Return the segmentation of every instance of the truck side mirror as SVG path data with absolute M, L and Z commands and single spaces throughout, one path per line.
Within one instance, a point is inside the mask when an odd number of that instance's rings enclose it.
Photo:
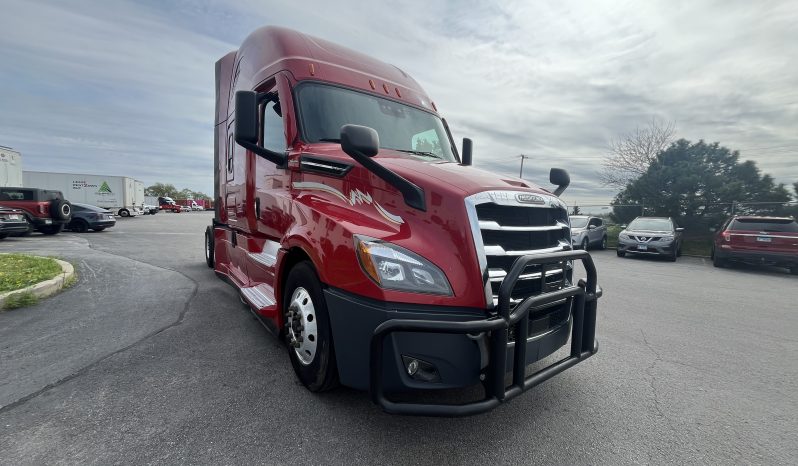
M 235 119 L 234 134 L 235 142 L 241 146 L 270 161 L 281 167 L 284 166 L 287 158 L 285 153 L 276 152 L 258 145 L 258 117 L 259 95 L 253 91 L 242 91 L 236 91 L 235 98 Z M 260 94 L 261 98 L 267 94 Z
M 359 153 L 368 157 L 372 157 L 376 156 L 379 150 L 379 136 L 376 130 L 369 127 L 349 124 L 341 127 L 340 138 L 342 149 L 349 155 L 358 160 L 353 153 Z
M 237 91 L 235 95 L 235 122 L 234 133 L 235 141 L 242 145 L 245 143 L 256 144 L 258 139 L 257 116 L 257 94 L 253 91 Z
M 468 138 L 463 138 L 462 147 L 462 151 L 461 158 L 462 156 L 461 165 L 468 166 L 472 165 L 472 140 Z
M 379 137 L 377 131 L 368 127 L 356 125 L 343 125 L 340 131 L 340 138 L 342 150 L 367 169 L 396 188 L 402 193 L 405 203 L 409 206 L 426 212 L 426 204 L 424 192 L 421 188 L 372 159 L 379 152 Z
M 551 168 L 550 173 L 550 183 L 558 186 L 553 193 L 553 194 L 557 196 L 561 195 L 570 184 L 570 178 L 568 173 L 566 170 L 558 168 Z

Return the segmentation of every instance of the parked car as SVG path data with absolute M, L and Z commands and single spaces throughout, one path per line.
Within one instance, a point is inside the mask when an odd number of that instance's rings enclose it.
M 574 215 L 569 217 L 571 225 L 571 241 L 573 246 L 585 250 L 589 249 L 592 246 L 597 246 L 602 250 L 606 248 L 607 240 L 607 228 L 602 219 L 595 217 Z
M 29 230 L 36 230 L 48 235 L 53 235 L 62 231 L 64 227 L 71 219 L 72 210 L 71 203 L 65 199 L 61 191 L 48 190 L 33 188 L 11 187 L 0 187 L 0 207 L 21 209 L 30 225 Z
M 29 225 L 23 211 L 19 209 L 13 209 L 5 207 L 0 207 L 0 241 L 12 234 L 24 233 L 28 231 Z
M 195 203 L 191 205 L 191 210 L 194 211 L 203 211 L 205 210 L 203 206 Z
M 142 207 L 143 215 L 155 215 L 159 210 L 158 206 L 143 204 Z
M 192 208 L 190 206 L 184 205 L 182 206 L 180 206 L 180 211 L 183 212 L 188 212 L 192 211 Z
M 758 265 L 768 265 L 788 268 L 792 274 L 798 274 L 798 224 L 794 218 L 785 217 L 742 216 L 734 216 L 723 223 L 714 238 L 711 256 L 715 267 L 724 267 L 730 262 L 740 262 Z
M 637 217 L 627 226 L 623 226 L 624 230 L 619 233 L 617 252 L 618 257 L 624 257 L 627 253 L 665 256 L 672 261 L 676 261 L 677 257 L 681 255 L 682 239 L 683 228 L 678 227 L 673 218 L 661 217 Z
M 75 203 L 72 204 L 73 210 L 72 219 L 66 228 L 75 232 L 84 233 L 90 229 L 98 232 L 114 226 L 116 221 L 112 212 L 106 209 L 87 204 Z

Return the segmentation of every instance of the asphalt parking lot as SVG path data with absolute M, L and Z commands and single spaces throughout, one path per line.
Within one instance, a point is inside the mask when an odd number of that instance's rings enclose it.
M 62 256 L 76 265 L 80 283 L 63 293 L 29 308 L 0 313 L 0 464 L 82 463 L 302 463 L 306 464 L 453 463 L 771 463 L 792 464 L 798 453 L 798 278 L 777 269 L 715 269 L 707 259 L 683 257 L 676 263 L 647 259 L 617 258 L 612 250 L 593 253 L 605 294 L 599 305 L 598 337 L 602 347 L 597 355 L 488 414 L 462 419 L 415 418 L 384 415 L 364 393 L 346 389 L 320 395 L 310 394 L 295 380 L 286 350 L 247 313 L 232 288 L 219 280 L 203 263 L 203 232 L 211 217 L 209 213 L 161 214 L 121 220 L 108 232 L 6 239 L 0 249 Z

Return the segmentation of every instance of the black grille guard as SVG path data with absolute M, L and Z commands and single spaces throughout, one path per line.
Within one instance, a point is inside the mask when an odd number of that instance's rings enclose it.
M 602 294 L 597 288 L 597 276 L 595 266 L 589 253 L 585 251 L 563 251 L 521 256 L 516 260 L 501 285 L 499 292 L 498 311 L 496 315 L 482 320 L 451 322 L 405 319 L 394 319 L 383 322 L 375 330 L 371 340 L 370 357 L 370 394 L 373 402 L 390 414 L 429 416 L 467 416 L 486 412 L 511 399 L 595 354 L 598 350 L 598 342 L 595 338 L 597 300 Z M 382 380 L 384 341 L 393 332 L 411 332 L 461 334 L 476 334 L 485 331 L 489 337 L 489 361 L 485 371 L 485 399 L 463 404 L 442 404 L 395 402 L 386 398 Z M 573 299 L 573 318 L 570 355 L 526 377 L 526 344 L 515 344 L 512 349 L 508 349 L 508 329 L 513 327 L 516 335 L 526 335 L 530 312 L 543 308 L 564 299 Z M 562 264 L 570 260 L 581 260 L 587 273 L 587 281 L 580 280 L 578 284 L 528 297 L 511 310 L 511 292 L 518 278 L 528 265 Z M 514 351 L 512 374 L 512 382 L 509 387 L 505 385 L 507 351 Z

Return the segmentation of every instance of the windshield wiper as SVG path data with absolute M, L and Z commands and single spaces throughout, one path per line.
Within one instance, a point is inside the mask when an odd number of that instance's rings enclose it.
M 400 152 L 409 153 L 415 155 L 430 157 L 438 159 L 442 159 L 444 158 L 434 153 L 425 151 L 408 150 L 400 149 L 392 149 Z

